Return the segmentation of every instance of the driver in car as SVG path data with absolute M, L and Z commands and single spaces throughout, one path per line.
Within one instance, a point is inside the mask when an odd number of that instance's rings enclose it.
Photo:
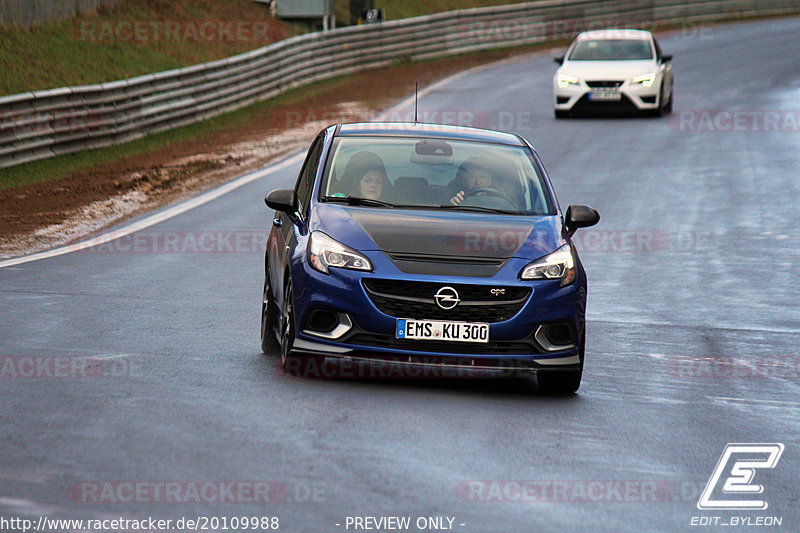
M 502 196 L 507 196 L 494 188 L 494 179 L 489 169 L 481 161 L 476 158 L 468 158 L 463 162 L 459 168 L 454 181 L 455 187 L 459 189 L 457 193 L 450 198 L 450 203 L 455 206 L 461 205 L 466 197 L 475 196 L 497 196 L 499 192 Z

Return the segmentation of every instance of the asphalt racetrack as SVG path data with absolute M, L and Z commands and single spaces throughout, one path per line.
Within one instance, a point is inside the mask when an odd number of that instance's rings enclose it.
M 600 225 L 577 232 L 576 242 L 589 277 L 587 351 L 583 385 L 577 395 L 541 396 L 529 380 L 300 378 L 284 375 L 275 355 L 262 355 L 259 345 L 259 306 L 263 277 L 263 244 L 272 216 L 262 201 L 268 191 L 294 183 L 299 158 L 206 203 L 99 247 L 0 268 L 0 517 L 96 519 L 206 519 L 207 530 L 234 530 L 232 517 L 277 517 L 280 531 L 301 532 L 450 530 L 468 532 L 800 531 L 800 312 L 796 271 L 800 265 L 800 158 L 800 19 L 784 19 L 681 31 L 660 38 L 675 67 L 675 109 L 671 117 L 553 119 L 551 84 L 556 52 L 523 57 L 460 74 L 420 94 L 420 117 L 519 132 L 534 144 L 546 164 L 563 208 L 572 203 L 590 204 L 602 214 Z M 698 501 L 728 443 L 781 443 L 784 447 L 777 465 L 753 468 L 767 510 L 699 510 Z M 387 517 L 409 517 L 408 529 L 401 529 Z M 725 481 L 738 455 L 722 467 Z M 763 450 L 743 454 L 763 461 Z

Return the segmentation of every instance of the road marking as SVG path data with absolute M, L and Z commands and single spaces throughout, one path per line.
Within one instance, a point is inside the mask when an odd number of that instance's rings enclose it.
M 62 255 L 103 244 L 142 230 L 179 215 L 194 208 L 207 203 L 247 184 L 302 161 L 304 153 L 300 152 L 284 160 L 248 174 L 202 194 L 138 221 L 84 241 L 25 256 L 0 261 L 0 268 L 4 268 Z

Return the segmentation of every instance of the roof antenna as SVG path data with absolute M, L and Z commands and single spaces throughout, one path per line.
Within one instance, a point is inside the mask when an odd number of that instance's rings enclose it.
M 418 82 L 415 82 L 415 113 L 414 122 L 417 123 L 417 114 L 418 104 L 417 106 L 418 100 Z

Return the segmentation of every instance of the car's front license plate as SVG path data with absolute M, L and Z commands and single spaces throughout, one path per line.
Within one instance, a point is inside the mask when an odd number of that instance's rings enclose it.
M 485 323 L 474 323 L 428 320 L 404 319 L 398 319 L 396 323 L 396 338 L 401 339 L 448 341 L 459 342 L 489 343 L 489 325 Z
M 617 90 L 598 90 L 596 89 L 590 92 L 589 99 L 595 101 L 617 101 L 621 100 L 621 93 Z

